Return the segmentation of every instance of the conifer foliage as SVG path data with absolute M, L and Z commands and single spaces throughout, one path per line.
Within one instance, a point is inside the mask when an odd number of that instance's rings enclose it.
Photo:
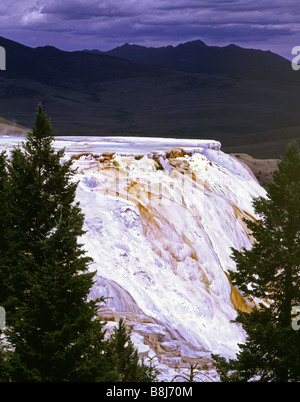
M 151 361 L 149 366 L 144 363 L 145 362 L 140 363 L 137 351 L 134 347 L 131 337 L 131 331 L 127 329 L 122 318 L 119 321 L 118 325 L 114 330 L 112 335 L 108 341 L 108 356 L 115 371 L 118 375 L 119 381 L 126 382 L 149 382 L 154 381 L 159 373 L 155 366 L 153 366 Z
M 8 183 L 7 164 L 5 152 L 0 153 L 0 261 L 4 260 L 8 244 L 7 242 L 8 240 L 6 235 L 8 224 L 9 207 L 8 204 Z M 3 267 L 0 271 L 0 290 L 1 288 L 0 297 L 0 305 L 4 305 L 3 304 L 7 297 L 5 284 L 5 280 L 6 274 Z
M 74 179 L 75 171 L 72 166 L 72 160 L 64 160 L 64 150 L 55 150 L 52 145 L 55 133 L 43 108 L 40 104 L 37 109 L 35 124 L 22 145 L 12 151 L 8 162 L 3 154 L 0 160 L 0 196 L 1 238 L 0 263 L 1 304 L 6 310 L 5 342 L 0 345 L 0 374 L 5 381 L 112 381 L 120 380 L 107 356 L 105 333 L 102 322 L 98 316 L 98 300 L 88 300 L 89 290 L 93 284 L 94 273 L 88 271 L 90 261 L 78 239 L 84 234 L 83 228 L 84 217 L 75 199 L 77 183 Z
M 237 271 L 229 273 L 233 283 L 246 295 L 261 301 L 250 313 L 239 312 L 237 317 L 236 322 L 242 326 L 247 335 L 246 343 L 242 345 L 236 359 L 226 360 L 218 355 L 214 356 L 216 366 L 223 381 L 300 381 L 300 332 L 292 322 L 296 319 L 293 315 L 294 310 L 300 311 L 300 151 L 299 146 L 295 141 L 287 146 L 285 156 L 278 161 L 278 169 L 273 172 L 273 181 L 266 184 L 267 198 L 260 197 L 254 200 L 255 210 L 259 217 L 257 222 L 246 220 L 247 226 L 251 230 L 254 240 L 253 247 L 249 250 L 233 250 L 233 258 L 236 263 Z

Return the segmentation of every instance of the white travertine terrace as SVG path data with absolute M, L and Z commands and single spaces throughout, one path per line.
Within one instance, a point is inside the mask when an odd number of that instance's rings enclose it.
M 85 215 L 85 228 L 87 232 L 82 239 L 85 248 L 94 261 L 89 268 L 96 273 L 96 281 L 90 296 L 95 297 L 103 295 L 108 297 L 106 306 L 101 307 L 109 327 L 113 327 L 118 317 L 123 316 L 133 331 L 133 338 L 143 356 L 157 354 L 158 362 L 163 371 L 163 379 L 170 380 L 175 368 L 190 361 L 208 359 L 211 352 L 233 357 L 245 336 L 240 328 L 231 322 L 235 317 L 237 308 L 248 309 L 250 305 L 228 281 L 227 271 L 235 268 L 231 255 L 231 248 L 251 247 L 251 237 L 242 219 L 255 217 L 252 205 L 253 197 L 265 196 L 265 191 L 249 171 L 233 157 L 221 151 L 221 144 L 217 141 L 153 138 L 123 137 L 56 137 L 55 148 L 66 147 L 66 158 L 72 157 L 78 170 L 75 180 L 79 180 L 77 198 Z M 21 138 L 2 136 L 0 140 L 0 148 L 11 149 Z

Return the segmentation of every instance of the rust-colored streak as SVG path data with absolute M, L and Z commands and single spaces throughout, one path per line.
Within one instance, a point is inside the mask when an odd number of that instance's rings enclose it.
M 232 304 L 235 310 L 241 310 L 241 311 L 249 313 L 251 311 L 251 307 L 248 305 L 243 297 L 236 288 L 232 284 L 228 274 L 225 271 L 226 277 L 227 277 L 231 287 L 231 291 L 230 298 Z

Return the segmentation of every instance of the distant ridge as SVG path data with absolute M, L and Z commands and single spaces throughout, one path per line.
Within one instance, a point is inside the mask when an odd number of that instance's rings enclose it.
M 107 52 L 99 50 L 64 51 L 52 46 L 47 46 L 32 48 L 0 36 L 0 45 L 6 49 L 6 71 L 0 71 L 0 116 L 26 127 L 32 127 L 36 105 L 41 101 L 53 121 L 58 135 L 154 137 L 190 139 L 213 139 L 222 142 L 222 148 L 230 151 L 248 153 L 253 156 L 278 158 L 289 141 L 300 137 L 300 116 L 299 112 L 300 96 L 300 73 L 293 70 L 289 61 L 271 52 L 252 49 L 245 49 L 232 44 L 224 47 L 210 46 L 199 40 L 157 48 L 126 44 Z
M 104 53 L 111 55 L 124 58 L 134 62 L 149 65 L 159 65 L 178 70 L 187 72 L 217 74 L 229 74 L 252 79 L 288 83 L 295 84 L 295 75 L 291 69 L 290 62 L 283 57 L 269 51 L 243 48 L 233 44 L 222 47 L 206 45 L 202 40 L 196 40 L 173 46 L 169 46 L 156 48 L 125 44 L 121 46 Z
M 1 75 L 10 78 L 20 78 L 33 79 L 51 86 L 62 87 L 68 87 L 76 85 L 85 86 L 98 82 L 120 79 L 136 77 L 146 74 L 150 74 L 155 69 L 123 59 L 114 57 L 98 51 L 97 57 L 93 53 L 81 51 L 63 51 L 52 46 L 47 46 L 32 48 L 4 38 L 0 36 L 0 45 L 6 49 L 7 59 L 6 73 Z
M 292 69 L 289 61 L 278 55 L 269 51 L 264 51 L 253 49 L 246 49 L 232 44 L 224 47 L 208 46 L 202 41 L 198 40 L 182 43 L 176 46 L 167 46 L 157 48 L 126 44 L 106 52 L 100 50 L 64 51 L 52 46 L 47 46 L 32 48 L 0 36 L 0 46 L 4 47 L 7 54 L 7 70 L 5 76 L 11 78 L 22 78 L 33 79 L 48 85 L 66 87 L 77 85 L 87 86 L 99 82 L 120 79 L 134 78 L 144 76 L 164 74 L 165 72 L 159 68 L 166 68 L 181 72 L 230 75 L 244 78 L 285 84 L 300 85 L 300 75 L 296 75 Z

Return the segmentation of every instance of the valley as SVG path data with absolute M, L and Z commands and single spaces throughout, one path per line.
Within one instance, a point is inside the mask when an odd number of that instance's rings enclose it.
M 292 139 L 299 140 L 300 117 L 298 112 L 300 76 L 291 67 L 290 62 L 270 52 L 232 47 L 209 47 L 195 41 L 170 48 L 152 49 L 126 46 L 117 51 L 105 52 L 89 52 L 85 51 L 67 52 L 48 46 L 40 48 L 31 48 L 0 37 L 0 45 L 6 48 L 7 58 L 7 70 L 0 73 L 0 116 L 26 127 L 32 124 L 32 112 L 41 101 L 56 124 L 57 134 L 63 136 L 135 136 L 195 139 L 213 138 L 221 142 L 225 152 L 246 153 L 253 157 L 263 159 L 280 157 L 284 152 L 285 147 Z M 139 53 L 148 55 L 141 64 Z M 130 52 L 134 50 L 134 57 L 124 51 L 129 47 Z M 183 60 L 190 60 L 183 67 Z M 201 52 L 208 53 L 205 57 Z

